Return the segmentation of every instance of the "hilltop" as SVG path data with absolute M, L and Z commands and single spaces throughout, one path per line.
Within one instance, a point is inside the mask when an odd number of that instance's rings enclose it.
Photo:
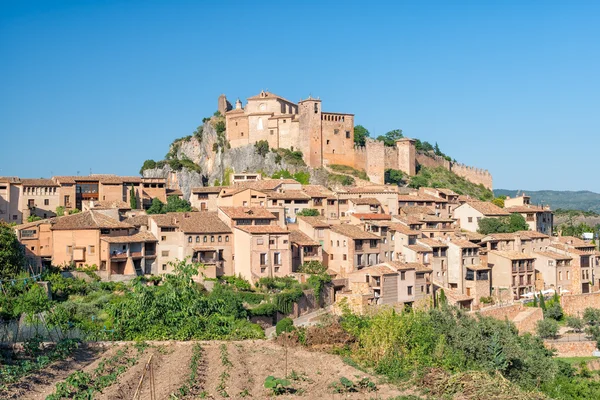
M 521 190 L 495 189 L 493 193 L 497 196 L 505 195 L 513 197 L 519 192 L 521 193 L 525 192 L 530 197 L 533 204 L 548 204 L 553 209 L 579 210 L 600 213 L 600 194 L 589 191 L 561 191 L 545 190 L 539 191 Z

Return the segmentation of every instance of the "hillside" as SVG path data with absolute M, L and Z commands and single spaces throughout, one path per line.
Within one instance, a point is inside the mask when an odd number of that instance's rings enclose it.
M 431 168 L 421 167 L 416 176 L 410 178 L 409 186 L 415 188 L 424 187 L 445 188 L 450 189 L 461 195 L 467 195 L 471 197 L 486 201 L 491 201 L 494 197 L 493 192 L 482 185 L 475 184 L 465 179 L 442 167 Z
M 589 191 L 554 191 L 550 190 L 538 191 L 521 190 L 520 193 L 524 192 L 531 197 L 532 204 L 549 204 L 552 209 L 570 209 L 588 211 L 600 212 L 600 194 Z M 496 196 L 505 195 L 513 197 L 517 194 L 517 190 L 497 189 L 493 191 Z

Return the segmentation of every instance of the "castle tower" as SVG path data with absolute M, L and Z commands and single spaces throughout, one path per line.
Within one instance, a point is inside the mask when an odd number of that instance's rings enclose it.
M 397 168 L 410 176 L 416 175 L 416 154 L 415 143 L 414 139 L 407 138 L 403 138 L 396 141 L 396 145 L 398 152 L 398 164 Z
M 302 151 L 306 164 L 311 167 L 316 168 L 323 166 L 323 152 L 321 116 L 322 112 L 321 107 L 321 100 L 310 97 L 298 103 L 299 117 L 299 141 L 301 145 L 300 151 Z
M 231 104 L 228 102 L 226 96 L 223 94 L 221 94 L 218 99 L 218 106 L 217 110 L 224 116 L 226 112 L 231 110 L 232 108 Z

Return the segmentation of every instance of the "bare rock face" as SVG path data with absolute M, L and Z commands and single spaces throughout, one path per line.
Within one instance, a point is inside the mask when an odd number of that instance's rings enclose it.
M 201 138 L 194 136 L 188 139 L 183 139 L 172 144 L 170 151 L 175 154 L 177 159 L 188 159 L 201 167 L 201 174 L 183 167 L 180 171 L 175 171 L 167 164 L 161 168 L 150 169 L 144 171 L 144 177 L 159 177 L 167 179 L 168 189 L 179 189 L 184 193 L 184 198 L 189 200 L 192 188 L 197 187 L 213 185 L 215 181 L 222 182 L 227 173 L 259 172 L 266 176 L 270 176 L 280 170 L 288 170 L 291 174 L 301 171 L 308 171 L 308 167 L 299 167 L 288 163 L 281 159 L 277 164 L 275 152 L 270 152 L 263 157 L 256 152 L 254 145 L 250 144 L 246 146 L 230 149 L 215 146 L 219 143 L 218 133 L 209 121 L 204 123 Z M 311 171 L 311 183 L 314 175 L 318 183 L 323 180 L 320 173 L 316 173 Z

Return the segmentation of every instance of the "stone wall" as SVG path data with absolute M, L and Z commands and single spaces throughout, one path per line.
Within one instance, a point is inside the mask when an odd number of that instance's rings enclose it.
M 522 303 L 515 303 L 510 305 L 502 306 L 495 306 L 484 308 L 475 312 L 481 315 L 491 317 L 496 319 L 503 320 L 506 318 L 511 321 L 522 311 L 523 307 Z
M 538 321 L 543 319 L 543 311 L 539 308 L 534 308 L 526 307 L 520 303 L 515 303 L 504 306 L 495 306 L 486 308 L 472 312 L 484 316 L 491 317 L 500 320 L 508 319 L 509 321 L 513 322 L 520 333 L 534 333 Z
M 556 350 L 556 356 L 561 357 L 585 357 L 592 356 L 592 354 L 596 349 L 596 342 L 592 341 L 559 341 L 545 340 L 544 344 L 546 348 Z
M 398 151 L 397 147 L 384 146 L 384 168 L 387 169 L 398 169 Z
M 600 308 L 600 293 L 590 293 L 586 294 L 563 295 L 560 299 L 561 305 L 564 311 L 567 315 L 576 316 L 582 316 L 585 309 L 589 307 L 594 308 Z
M 520 333 L 530 333 L 534 334 L 536 332 L 537 322 L 544 319 L 543 312 L 541 308 L 537 308 L 525 307 L 525 310 L 521 311 L 512 321 Z
M 427 154 L 422 152 L 416 152 L 416 160 L 419 165 L 424 166 L 430 168 L 442 167 L 450 171 L 450 162 L 442 157 L 431 154 Z
M 385 155 L 385 145 L 380 141 L 376 141 L 368 140 L 366 144 L 367 157 L 365 170 L 371 182 L 379 184 L 384 184 Z
M 486 170 L 481 169 L 472 167 L 457 163 L 451 163 L 450 171 L 476 184 L 481 184 L 486 188 L 491 190 L 493 186 L 492 175 Z

